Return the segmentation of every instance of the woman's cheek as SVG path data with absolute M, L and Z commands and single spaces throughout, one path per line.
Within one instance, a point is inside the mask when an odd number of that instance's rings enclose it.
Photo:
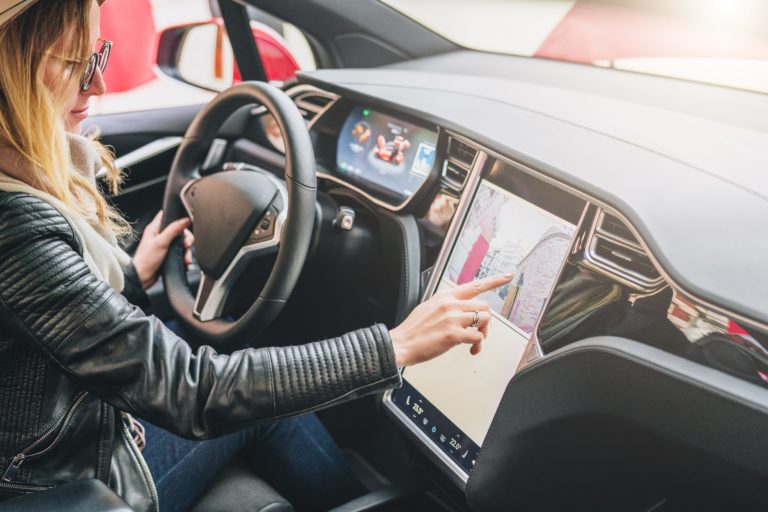
M 44 78 L 44 82 L 46 87 L 61 106 L 62 110 L 62 115 L 67 131 L 74 132 L 78 132 L 81 121 L 70 113 L 76 108 L 79 95 L 79 87 L 73 86 L 64 66 L 60 65 L 56 60 L 49 60 L 45 67 Z

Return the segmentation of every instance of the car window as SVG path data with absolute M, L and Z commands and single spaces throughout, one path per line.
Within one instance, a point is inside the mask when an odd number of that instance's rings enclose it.
M 466 48 L 523 56 L 567 61 L 684 79 L 768 93 L 768 3 L 763 0 L 678 0 L 660 1 L 638 0 L 381 0 L 434 31 Z
M 105 3 L 101 10 L 101 38 L 113 41 L 114 45 L 105 74 L 108 90 L 103 96 L 92 99 L 91 113 L 97 115 L 206 103 L 219 91 L 237 82 L 240 78 L 215 0 L 123 0 Z M 252 27 L 268 78 L 275 81 L 283 81 L 291 78 L 297 70 L 309 70 L 315 67 L 313 54 L 302 32 L 294 26 L 249 7 Z M 157 46 L 161 35 L 165 29 L 194 24 L 188 33 L 178 64 L 183 81 L 166 75 L 157 66 Z

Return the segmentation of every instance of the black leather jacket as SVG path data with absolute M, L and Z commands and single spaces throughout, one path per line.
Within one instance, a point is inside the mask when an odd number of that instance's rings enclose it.
M 79 240 L 65 218 L 49 204 L 28 194 L 0 192 L 0 499 L 49 488 L 62 482 L 91 477 L 105 482 L 137 510 L 157 510 L 157 499 L 153 481 L 122 419 L 125 411 L 184 437 L 199 438 L 226 434 L 258 423 L 291 416 L 398 385 L 400 378 L 387 330 L 381 324 L 334 338 L 300 346 L 243 350 L 223 356 L 206 346 L 193 353 L 188 344 L 104 283 L 96 279 L 83 260 Z M 140 295 L 129 276 L 126 293 Z

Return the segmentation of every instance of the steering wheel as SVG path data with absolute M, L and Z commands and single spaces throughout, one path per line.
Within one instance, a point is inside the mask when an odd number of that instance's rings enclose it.
M 304 264 L 312 233 L 316 203 L 316 179 L 313 147 L 303 118 L 292 100 L 278 88 L 262 82 L 243 82 L 217 95 L 196 117 L 188 129 L 174 159 L 165 191 L 163 227 L 185 215 L 192 219 L 196 254 L 201 271 L 201 282 L 195 297 L 190 290 L 183 259 L 184 251 L 181 237 L 172 244 L 163 266 L 164 287 L 170 305 L 177 318 L 190 335 L 198 341 L 219 346 L 240 346 L 253 344 L 258 334 L 268 327 L 282 309 L 295 286 Z M 200 169 L 221 126 L 237 109 L 254 104 L 262 105 L 273 115 L 283 135 L 286 159 L 285 182 L 265 171 L 253 170 L 227 170 L 201 177 Z M 277 256 L 269 277 L 255 300 L 240 318 L 232 319 L 223 315 L 224 306 L 233 289 L 250 286 L 239 277 L 247 262 L 255 257 L 276 252 Z

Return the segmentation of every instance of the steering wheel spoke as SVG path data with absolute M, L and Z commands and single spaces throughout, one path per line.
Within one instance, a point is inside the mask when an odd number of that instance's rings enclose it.
M 206 322 L 220 317 L 229 294 L 228 290 L 224 287 L 222 281 L 212 278 L 201 272 L 199 287 L 195 298 L 194 309 L 194 316 L 202 322 Z
M 194 223 L 194 214 L 193 209 L 190 202 L 190 191 L 193 186 L 200 178 L 189 180 L 184 186 L 179 193 L 179 197 L 180 201 L 184 208 L 189 219 Z

